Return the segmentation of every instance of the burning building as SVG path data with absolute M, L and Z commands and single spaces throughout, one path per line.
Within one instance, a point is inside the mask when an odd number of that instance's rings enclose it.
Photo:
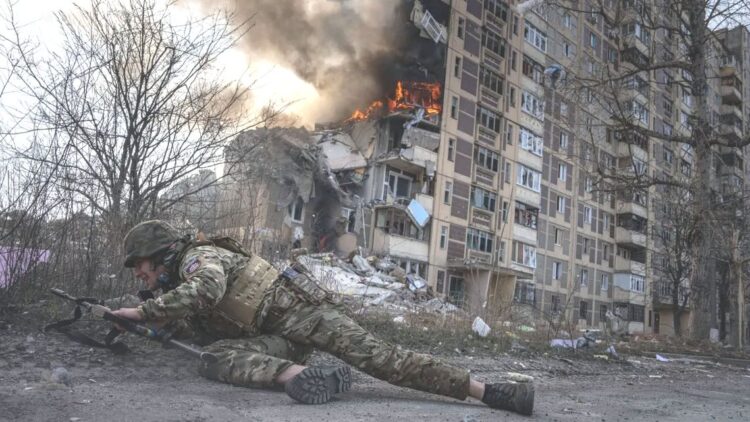
M 407 272 L 422 276 L 437 293 L 474 312 L 484 307 L 504 308 L 512 301 L 518 280 L 533 280 L 534 258 L 527 250 L 536 246 L 536 233 L 530 228 L 513 229 L 509 205 L 516 199 L 519 221 L 535 221 L 541 199 L 538 192 L 511 184 L 511 169 L 541 169 L 541 158 L 526 152 L 515 152 L 513 135 L 501 136 L 512 126 L 504 115 L 520 121 L 519 111 L 510 109 L 504 81 L 494 72 L 506 65 L 505 39 L 496 40 L 497 53 L 483 42 L 481 24 L 494 15 L 475 0 L 458 7 L 439 0 L 406 2 L 400 33 L 404 35 L 390 55 L 369 70 L 380 89 L 372 95 L 362 96 L 349 110 L 333 123 L 320 124 L 310 133 L 294 129 L 255 130 L 236 139 L 233 159 L 244 164 L 264 165 L 245 176 L 260 177 L 261 181 L 246 177 L 244 195 L 228 195 L 239 208 L 259 209 L 262 215 L 250 231 L 233 222 L 224 225 L 268 254 L 292 246 L 306 246 L 312 251 L 336 251 L 344 256 L 359 247 L 367 253 L 387 255 Z M 466 18 L 468 6 L 478 17 Z M 495 18 L 486 24 L 506 25 Z M 522 158 L 531 161 L 522 166 L 515 163 Z M 229 213 L 234 219 L 246 213 Z M 511 247 L 522 252 L 510 254 Z

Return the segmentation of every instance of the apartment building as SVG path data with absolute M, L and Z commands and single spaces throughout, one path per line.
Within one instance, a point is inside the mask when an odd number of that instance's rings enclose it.
M 287 238 L 306 220 L 304 245 L 316 250 L 334 244 L 344 254 L 358 246 L 378 255 L 388 255 L 407 271 L 424 277 L 437 293 L 473 312 L 501 312 L 521 303 L 538 318 L 567 321 L 581 328 L 611 328 L 631 332 L 673 333 L 673 286 L 665 279 L 665 246 L 676 221 L 668 216 L 668 190 L 661 186 L 621 187 L 612 182 L 611 177 L 652 177 L 689 180 L 693 171 L 693 153 L 688 146 L 651 138 L 611 123 L 618 116 L 646 130 L 666 135 L 677 133 L 689 136 L 694 103 L 686 85 L 691 75 L 671 69 L 638 72 L 639 66 L 668 58 L 683 47 L 677 38 L 661 31 L 650 32 L 641 20 L 652 11 L 647 2 L 613 0 L 601 9 L 568 10 L 541 5 L 518 14 L 519 8 L 500 0 L 416 1 L 411 19 L 423 34 L 423 54 L 443 56 L 442 65 L 424 74 L 404 74 L 383 114 L 355 113 L 357 119 L 335 129 L 322 128 L 310 134 L 310 147 L 331 177 L 314 177 L 316 186 L 304 185 L 305 176 L 283 186 L 302 186 L 305 194 L 295 199 L 285 193 L 269 216 L 287 225 Z M 742 136 L 750 109 L 741 101 L 750 84 L 741 84 L 750 68 L 747 29 L 723 31 L 711 46 L 710 111 L 723 136 Z M 715 168 L 717 190 L 744 184 L 742 153 L 718 151 Z M 616 29 L 606 24 L 601 13 L 616 13 L 620 23 Z M 311 193 L 336 180 L 323 200 Z M 686 327 L 691 306 L 680 309 Z M 594 84 L 609 77 L 617 83 Z
M 690 134 L 689 118 L 695 109 L 687 84 L 691 75 L 671 69 L 637 73 L 642 65 L 666 59 L 683 45 L 666 31 L 649 31 L 642 19 L 653 11 L 649 2 L 627 1 L 605 3 L 605 9 L 582 6 L 580 11 L 540 6 L 519 14 L 505 2 L 492 0 L 451 2 L 443 117 L 435 187 L 441 192 L 434 202 L 432 232 L 437 234 L 430 243 L 429 279 L 437 291 L 473 310 L 506 306 L 511 300 L 532 305 L 545 317 L 564 315 L 581 327 L 602 327 L 605 320 L 613 320 L 621 330 L 672 334 L 671 286 L 660 280 L 661 243 L 671 230 L 662 212 L 664 188 L 614 189 L 601 174 L 690 179 L 694 162 L 690 147 L 611 128 L 612 103 L 622 108 L 642 128 L 663 134 Z M 726 41 L 711 44 L 709 84 L 712 119 L 721 124 L 721 136 L 742 136 L 747 113 L 742 104 L 742 75 L 750 66 L 740 67 L 741 57 L 748 57 L 746 29 L 727 31 Z M 715 163 L 717 187 L 744 183 L 742 153 L 730 150 Z M 619 74 L 630 74 L 610 93 L 594 88 L 572 92 L 563 81 L 553 80 L 556 67 L 572 78 L 596 80 Z M 600 14 L 618 11 L 621 27 L 610 28 Z M 689 301 L 681 317 L 687 325 Z

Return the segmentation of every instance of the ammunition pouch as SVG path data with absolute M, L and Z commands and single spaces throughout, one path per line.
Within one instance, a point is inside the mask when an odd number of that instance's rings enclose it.
M 285 282 L 285 286 L 298 295 L 302 299 L 312 304 L 319 305 L 324 302 L 331 302 L 332 298 L 330 292 L 319 286 L 315 279 L 309 275 L 300 268 L 289 267 L 282 272 L 281 277 Z

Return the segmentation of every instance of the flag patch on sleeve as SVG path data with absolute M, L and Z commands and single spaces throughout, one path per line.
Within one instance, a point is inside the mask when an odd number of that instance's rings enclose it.
M 185 273 L 187 274 L 191 274 L 198 270 L 200 268 L 201 264 L 201 263 L 198 257 L 193 257 L 185 266 Z

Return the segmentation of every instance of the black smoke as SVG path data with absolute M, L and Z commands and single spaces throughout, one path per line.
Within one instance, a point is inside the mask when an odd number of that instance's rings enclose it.
M 247 51 L 251 59 L 263 58 L 290 68 L 301 78 L 314 85 L 322 97 L 312 117 L 320 121 L 333 121 L 345 118 L 354 110 L 392 93 L 397 80 L 443 80 L 446 46 L 419 36 L 419 31 L 409 19 L 414 0 L 256 0 L 238 2 L 235 7 L 241 18 L 253 18 L 254 26 L 240 45 Z M 424 1 L 434 16 L 445 24 L 449 14 L 448 6 L 440 0 Z

